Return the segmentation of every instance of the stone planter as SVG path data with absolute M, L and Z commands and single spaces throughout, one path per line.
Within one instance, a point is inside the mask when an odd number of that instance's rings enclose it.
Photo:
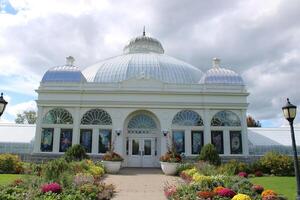
M 103 164 L 107 173 L 109 173 L 114 174 L 119 172 L 120 170 L 122 161 L 103 161 Z
M 161 164 L 161 168 L 164 173 L 164 174 L 169 175 L 175 175 L 177 171 L 177 166 L 178 168 L 179 163 L 164 162 L 160 162 Z

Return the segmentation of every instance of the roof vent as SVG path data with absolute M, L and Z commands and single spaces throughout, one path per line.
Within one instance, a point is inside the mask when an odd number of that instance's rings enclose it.
M 66 58 L 66 65 L 69 66 L 73 66 L 73 65 L 75 61 L 74 57 L 70 56 L 69 56 L 67 57 Z
M 213 58 L 213 68 L 220 68 L 220 59 L 218 58 Z

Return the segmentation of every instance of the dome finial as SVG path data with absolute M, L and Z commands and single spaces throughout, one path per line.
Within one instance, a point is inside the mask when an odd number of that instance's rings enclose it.
M 70 56 L 69 56 L 67 57 L 66 58 L 66 65 L 73 66 L 75 60 L 74 57 Z
M 219 68 L 220 66 L 220 59 L 218 58 L 213 58 L 213 68 Z
M 146 36 L 145 31 L 145 25 L 143 28 L 143 36 Z

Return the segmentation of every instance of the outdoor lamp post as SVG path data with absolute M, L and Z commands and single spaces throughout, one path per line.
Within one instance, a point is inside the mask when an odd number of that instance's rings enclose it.
M 294 131 L 293 122 L 296 116 L 296 112 L 297 108 L 295 105 L 291 104 L 288 98 L 287 99 L 287 104 L 283 107 L 282 108 L 284 116 L 289 122 L 291 131 L 292 145 L 294 156 L 294 161 L 295 175 L 297 183 L 297 194 L 296 199 L 299 200 L 300 200 L 300 183 L 299 170 L 299 166 L 297 152 L 295 138 Z
M 3 93 L 1 93 L 0 100 L 0 117 L 1 117 L 6 107 L 7 103 L 4 99 L 3 97 Z

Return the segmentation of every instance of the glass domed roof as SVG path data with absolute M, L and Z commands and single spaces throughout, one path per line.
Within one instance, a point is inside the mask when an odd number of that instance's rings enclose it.
M 235 72 L 231 70 L 223 68 L 220 67 L 220 59 L 216 58 L 215 57 L 213 61 L 213 65 L 212 69 L 208 70 L 204 75 L 199 82 L 201 84 L 222 84 L 241 85 L 245 85 L 241 76 Z
M 85 69 L 83 72 L 88 82 L 106 83 L 119 82 L 133 78 L 149 78 L 168 83 L 185 84 L 197 84 L 202 76 L 201 70 L 187 63 L 166 55 L 164 54 L 164 50 L 160 42 L 153 38 L 146 36 L 144 31 L 142 36 L 137 37 L 131 40 L 124 48 L 124 54 L 108 59 L 104 60 Z

